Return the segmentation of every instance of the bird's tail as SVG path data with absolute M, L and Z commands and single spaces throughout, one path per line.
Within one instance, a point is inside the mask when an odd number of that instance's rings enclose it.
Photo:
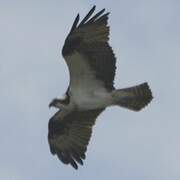
M 147 83 L 145 83 L 135 86 L 123 89 L 114 90 L 112 93 L 113 99 L 113 103 L 114 105 L 118 105 L 122 107 L 127 108 L 131 110 L 138 111 L 145 107 L 153 98 L 152 95 L 152 93 Z

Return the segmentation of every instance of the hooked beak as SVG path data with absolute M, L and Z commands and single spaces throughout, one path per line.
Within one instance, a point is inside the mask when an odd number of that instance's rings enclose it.
M 54 99 L 50 102 L 49 107 L 49 108 L 54 107 L 56 107 L 56 103 L 57 104 L 59 100 L 58 99 Z
M 54 104 L 53 101 L 51 101 L 48 107 L 51 108 L 53 105 Z

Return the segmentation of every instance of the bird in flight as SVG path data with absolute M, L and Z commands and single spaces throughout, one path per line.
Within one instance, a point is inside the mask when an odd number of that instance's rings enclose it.
M 107 24 L 109 13 L 106 13 L 104 8 L 93 16 L 96 6 L 93 6 L 86 16 L 79 23 L 79 13 L 76 17 L 69 33 L 66 39 L 62 50 L 62 54 L 68 66 L 70 77 L 70 83 L 65 94 L 65 98 L 61 99 L 53 99 L 49 105 L 49 107 L 54 107 L 58 109 L 54 116 L 49 120 L 48 129 L 48 140 L 51 153 L 56 156 L 65 164 L 69 164 L 76 169 L 78 169 L 78 164 L 83 165 L 83 161 L 86 157 L 85 154 L 92 132 L 92 128 L 97 118 L 107 107 L 115 105 L 135 111 L 139 111 L 147 105 L 152 99 L 152 94 L 147 82 L 129 88 L 117 89 L 114 86 L 114 79 L 116 67 L 116 58 L 111 47 L 108 42 L 109 38 L 109 27 Z

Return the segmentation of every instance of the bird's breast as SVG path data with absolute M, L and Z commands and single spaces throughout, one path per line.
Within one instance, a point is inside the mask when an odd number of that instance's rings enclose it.
M 71 91 L 70 94 L 72 102 L 79 110 L 90 110 L 95 109 L 104 108 L 110 105 L 111 103 L 111 94 L 106 91 L 105 91 L 101 89 L 84 89 L 79 88 L 70 90 Z
M 70 98 L 73 102 L 79 109 L 86 110 L 92 109 L 103 108 L 109 103 L 109 92 L 107 92 L 107 90 L 104 86 L 103 82 L 96 78 L 95 72 L 93 71 L 88 63 L 88 58 L 87 60 L 84 56 L 77 52 L 74 52 L 73 55 L 66 57 L 66 61 L 69 69 L 70 75 L 70 87 L 69 85 Z

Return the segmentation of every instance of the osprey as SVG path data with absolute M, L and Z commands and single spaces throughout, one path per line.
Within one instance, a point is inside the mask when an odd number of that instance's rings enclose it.
M 115 105 L 135 111 L 139 111 L 151 101 L 153 97 L 150 89 L 147 83 L 143 83 L 139 85 L 122 89 L 115 89 L 114 84 L 114 80 L 116 65 L 116 59 L 112 49 L 108 42 L 109 38 L 109 27 L 107 23 L 109 13 L 105 13 L 105 8 L 93 16 L 92 15 L 95 9 L 95 5 L 79 24 L 79 14 L 78 14 L 66 39 L 62 50 L 62 54 L 68 66 L 70 77 L 70 82 L 64 99 L 55 99 L 48 105 L 58 108 L 58 110 L 55 114 L 49 121 L 48 130 L 49 128 L 48 138 L 51 154 L 56 155 L 65 164 L 69 164 L 77 170 L 79 164 L 83 165 L 83 162 L 92 131 L 92 127 L 95 123 L 96 119 L 106 108 L 106 107 Z

